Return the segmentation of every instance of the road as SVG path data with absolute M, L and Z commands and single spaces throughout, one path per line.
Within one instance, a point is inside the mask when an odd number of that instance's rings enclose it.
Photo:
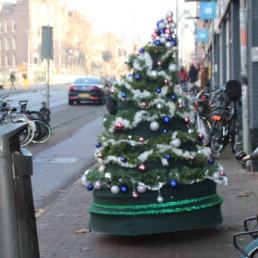
M 55 200 L 59 193 L 65 190 L 76 179 L 82 176 L 85 170 L 91 166 L 95 161 L 94 157 L 95 145 L 98 136 L 102 131 L 102 118 L 106 111 L 105 106 L 90 104 L 77 105 L 69 106 L 67 95 L 69 85 L 59 85 L 51 87 L 50 96 L 51 119 L 50 124 L 52 131 L 52 135 L 49 141 L 45 143 L 39 144 L 32 143 L 26 147 L 32 154 L 33 160 L 33 174 L 31 178 L 32 182 L 34 204 L 36 210 L 48 206 L 51 202 Z M 12 92 L 9 97 L 12 101 L 12 105 L 17 106 L 20 99 L 28 99 L 28 108 L 31 110 L 39 110 L 40 104 L 43 100 L 44 86 L 40 86 L 25 92 Z

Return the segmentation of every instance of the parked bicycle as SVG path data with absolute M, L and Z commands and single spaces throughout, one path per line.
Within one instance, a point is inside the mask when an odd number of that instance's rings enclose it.
M 211 156 L 214 158 L 218 158 L 223 150 L 227 146 L 231 143 L 232 152 L 235 153 L 237 152 L 237 147 L 239 135 L 240 127 L 238 111 L 237 105 L 241 105 L 241 83 L 235 80 L 230 80 L 232 81 L 228 81 L 225 88 L 221 87 L 217 92 L 218 97 L 213 100 L 214 101 L 219 98 L 220 102 L 214 104 L 216 107 L 212 113 L 212 125 L 210 133 L 210 140 L 209 145 L 211 148 Z
M 241 254 L 241 258 L 251 258 L 258 257 L 258 211 L 257 214 L 254 216 L 249 217 L 244 220 L 244 230 L 245 231 L 236 233 L 233 238 L 233 241 L 236 248 Z M 236 158 L 242 166 L 244 168 L 248 168 L 251 164 L 252 160 L 258 159 L 258 148 L 256 148 L 256 150 L 252 153 L 248 155 L 245 154 L 247 153 L 241 152 L 237 153 Z M 243 238 L 247 238 L 245 237 L 250 236 L 252 240 L 246 247 L 242 247 L 240 243 L 243 243 Z
M 0 97 L 0 108 L 1 112 L 0 117 L 0 125 L 15 123 L 27 123 L 28 126 L 19 135 L 20 139 L 20 143 L 23 148 L 32 142 L 37 143 L 43 143 L 49 140 L 51 136 L 52 132 L 50 126 L 45 120 L 50 120 L 50 112 L 51 111 L 47 112 L 48 109 L 43 105 L 42 109 L 44 114 L 47 114 L 47 116 L 43 116 L 41 112 L 35 111 L 31 111 L 27 110 L 27 106 L 28 100 L 19 100 L 20 109 L 18 110 L 10 105 L 11 100 L 7 99 L 9 95 L 5 95 Z

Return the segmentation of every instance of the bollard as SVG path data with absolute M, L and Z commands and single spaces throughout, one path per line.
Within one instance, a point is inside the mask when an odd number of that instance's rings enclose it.
M 16 123 L 18 124 L 5 125 L 0 127 L 0 258 L 7 258 L 11 257 L 20 258 L 39 258 L 39 251 L 35 214 L 30 176 L 32 175 L 32 154 L 27 150 L 20 147 L 19 136 L 20 132 L 27 127 L 27 123 Z

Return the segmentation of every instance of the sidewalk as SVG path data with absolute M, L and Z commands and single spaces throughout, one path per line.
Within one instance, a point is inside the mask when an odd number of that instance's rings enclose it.
M 235 248 L 233 242 L 233 235 L 237 232 L 243 230 L 243 221 L 246 217 L 255 215 L 257 210 L 258 190 L 257 191 L 258 177 L 258 173 L 252 173 L 242 169 L 235 159 L 235 155 L 228 150 L 225 150 L 217 161 L 224 167 L 228 180 L 228 185 L 218 185 L 217 190 L 220 196 L 224 198 L 222 209 L 223 223 L 219 226 L 215 228 L 182 232 L 132 237 L 134 236 L 114 236 L 88 231 L 87 227 L 89 219 L 89 214 L 86 209 L 90 204 L 92 200 L 92 193 L 82 186 L 79 179 L 58 198 L 47 210 L 37 217 L 37 224 L 38 236 L 41 258 L 89 258 L 113 258 L 120 257 L 132 258 L 169 257 L 196 258 L 216 257 L 231 258 L 240 257 L 240 253 Z M 247 243 L 243 240 L 244 247 Z M 250 241 L 250 237 L 246 240 Z

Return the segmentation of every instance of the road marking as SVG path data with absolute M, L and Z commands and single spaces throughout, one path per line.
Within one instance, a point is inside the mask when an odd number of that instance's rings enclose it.
M 61 158 L 55 157 L 57 158 L 37 158 L 33 160 L 34 162 L 39 163 L 74 163 L 79 159 L 77 158 Z

